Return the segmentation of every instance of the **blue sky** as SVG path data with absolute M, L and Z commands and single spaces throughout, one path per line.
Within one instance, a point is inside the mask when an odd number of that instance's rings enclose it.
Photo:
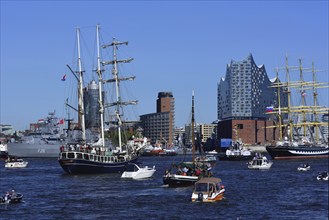
M 303 67 L 310 67 L 313 60 L 317 69 L 326 70 L 317 76 L 318 81 L 328 81 L 328 1 L 148 1 L 1 1 L 1 100 L 0 124 L 12 124 L 15 129 L 27 129 L 30 122 L 35 122 L 54 109 L 59 117 L 65 117 L 64 103 L 68 86 L 60 80 L 64 73 L 70 74 L 66 66 L 73 58 L 75 43 L 75 27 L 80 26 L 82 32 L 93 32 L 97 23 L 110 35 L 108 39 L 115 37 L 119 40 L 128 40 L 130 44 L 125 53 L 135 59 L 129 70 L 138 77 L 133 85 L 134 95 L 139 100 L 138 115 L 156 112 L 156 99 L 159 91 L 172 91 L 175 98 L 176 116 L 176 127 L 188 123 L 191 105 L 191 92 L 195 90 L 196 121 L 200 123 L 210 123 L 217 119 L 217 81 L 226 74 L 226 66 L 232 60 L 244 60 L 251 52 L 257 65 L 264 64 L 270 79 L 275 76 L 274 68 L 285 64 L 285 57 L 287 53 L 290 65 L 298 65 L 298 59 L 303 58 Z M 321 104 L 328 106 L 328 92 L 326 97 L 320 99 Z

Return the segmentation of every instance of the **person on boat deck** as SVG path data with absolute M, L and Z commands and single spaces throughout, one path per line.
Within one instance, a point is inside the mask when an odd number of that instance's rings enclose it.
M 184 172 L 181 170 L 181 166 L 179 166 L 177 172 L 178 175 L 182 174 Z
M 92 154 L 96 154 L 96 152 L 95 148 L 92 148 L 91 152 Z
M 74 151 L 74 146 L 72 145 L 70 145 L 69 148 L 70 151 Z
M 188 171 L 188 168 L 186 167 L 183 168 L 183 173 L 186 175 Z
M 5 200 L 6 201 L 10 199 L 10 195 L 7 191 L 4 198 Z
M 188 176 L 192 176 L 193 175 L 193 171 L 191 167 L 189 167 L 187 173 Z
M 15 190 L 12 190 L 10 194 L 11 196 L 15 196 L 16 194 Z
M 215 190 L 214 189 L 213 185 L 210 185 L 209 188 L 209 192 L 208 196 L 211 197 Z
M 112 156 L 112 152 L 113 154 L 112 149 L 111 147 L 109 150 L 109 151 L 106 152 L 107 157 L 108 156 Z

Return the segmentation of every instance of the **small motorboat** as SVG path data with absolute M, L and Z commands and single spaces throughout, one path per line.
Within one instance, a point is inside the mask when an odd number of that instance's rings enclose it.
M 241 139 L 237 139 L 237 141 L 231 143 L 233 144 L 224 152 L 220 152 L 218 156 L 219 160 L 228 161 L 243 161 L 252 159 L 255 153 L 244 146 L 244 144 Z
M 166 170 L 164 175 L 163 178 L 163 183 L 164 185 L 168 185 L 168 187 L 186 187 L 194 185 L 195 183 L 203 177 L 208 177 L 212 176 L 211 169 L 212 169 L 209 165 L 208 163 L 196 162 L 182 162 L 177 164 L 173 164 L 170 170 Z
M 326 172 L 319 173 L 317 177 L 317 180 L 321 180 L 328 181 L 328 171 L 324 171 Z
M 218 152 L 215 150 L 211 150 L 213 151 L 206 151 L 205 153 L 208 155 L 218 155 Z
M 5 162 L 5 167 L 8 168 L 25 168 L 28 164 L 28 162 L 23 160 L 23 159 L 18 158 L 15 156 L 10 156 L 12 157 L 8 157 L 8 158 Z
M 197 157 L 194 159 L 198 162 L 207 163 L 216 163 L 217 159 L 216 156 L 212 155 L 206 155 L 204 156 Z
M 270 169 L 273 163 L 273 162 L 268 160 L 266 156 L 259 155 L 259 156 L 253 158 L 253 160 L 248 163 L 248 168 L 250 169 L 261 170 L 265 170 Z
M 143 167 L 139 167 L 138 165 L 133 163 L 129 163 L 128 170 L 123 172 L 121 178 L 125 178 L 140 179 L 148 178 L 152 177 L 156 170 L 154 165 L 153 168 L 151 168 L 147 166 Z M 130 168 L 133 167 L 132 169 Z
M 11 192 L 7 192 L 4 196 L 0 197 L 0 203 L 3 204 L 13 203 L 17 203 L 21 202 L 23 198 L 23 194 L 17 193 L 13 190 Z
M 212 177 L 204 177 L 206 178 L 201 178 L 199 181 L 194 184 L 194 188 L 191 199 L 192 199 L 192 202 L 215 202 L 223 199 L 224 195 L 225 189 L 222 183 L 221 179 Z
M 298 167 L 297 170 L 300 171 L 309 171 L 311 167 L 308 163 L 307 164 L 303 164 Z

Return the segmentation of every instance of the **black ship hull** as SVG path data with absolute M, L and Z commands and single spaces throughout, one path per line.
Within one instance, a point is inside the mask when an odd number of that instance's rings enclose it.
M 221 161 L 244 161 L 253 159 L 254 156 L 252 155 L 248 156 L 238 155 L 226 155 L 225 153 L 223 154 L 218 155 L 218 159 Z
M 266 149 L 272 158 L 273 159 L 294 159 L 313 158 L 328 158 L 329 156 L 329 149 L 328 147 L 314 146 L 267 146 Z
M 6 160 L 7 159 L 9 155 L 7 151 L 0 151 L 0 160 Z
M 182 178 L 176 175 L 174 175 L 172 176 L 163 177 L 163 183 L 164 185 L 168 185 L 170 187 L 186 187 L 194 185 L 194 183 L 198 181 L 200 179 L 198 178 L 190 177 L 192 178 L 184 177 Z
M 130 160 L 119 160 L 115 161 L 114 157 L 98 156 L 100 157 L 91 157 L 91 154 L 85 154 L 89 156 L 87 157 L 82 153 L 82 158 L 71 158 L 60 156 L 58 160 L 62 168 L 66 173 L 71 174 L 96 174 L 117 173 L 121 173 L 125 171 L 128 163 L 137 163 L 138 157 L 133 158 Z

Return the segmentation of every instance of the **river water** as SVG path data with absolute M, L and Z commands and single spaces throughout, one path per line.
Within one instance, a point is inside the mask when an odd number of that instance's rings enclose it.
M 239 219 L 328 219 L 328 181 L 319 181 L 315 178 L 319 172 L 328 170 L 328 159 L 300 160 L 276 160 L 269 171 L 248 170 L 246 162 L 217 161 L 216 166 L 213 170 L 214 176 L 221 178 L 226 189 L 225 199 L 215 203 L 191 203 L 192 187 L 182 188 L 170 188 L 162 186 L 162 176 L 172 163 L 182 161 L 184 156 L 175 156 L 173 157 L 142 157 L 139 161 L 142 165 L 155 166 L 157 170 L 152 178 L 144 180 L 133 180 L 121 179 L 119 174 L 89 175 L 69 175 L 64 172 L 58 163 L 57 159 L 47 159 L 25 158 L 29 163 L 27 168 L 15 169 L 4 168 L 4 162 L 0 161 L 0 192 L 4 193 L 12 189 L 24 195 L 23 203 L 0 205 L 0 219 L 6 219 Z M 306 172 L 297 171 L 298 165 L 306 162 L 311 165 L 311 170 Z

